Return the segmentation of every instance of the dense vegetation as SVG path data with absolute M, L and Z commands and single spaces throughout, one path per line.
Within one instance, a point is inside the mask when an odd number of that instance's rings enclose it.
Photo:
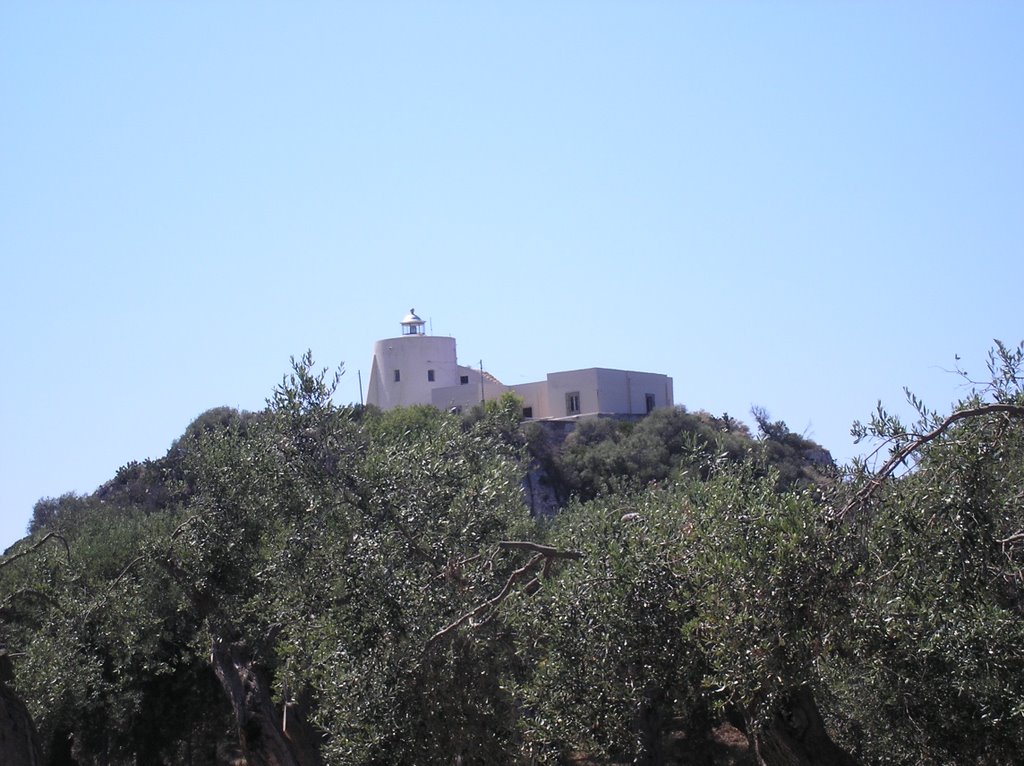
M 731 417 L 662 409 L 639 421 L 586 420 L 569 434 L 519 421 L 517 401 L 504 399 L 461 417 L 423 406 L 383 412 L 334 405 L 332 381 L 304 356 L 257 414 L 217 408 L 197 418 L 163 458 L 127 465 L 92 495 L 40 500 L 27 537 L 0 559 L 0 762 L 55 764 L 348 764 L 717 763 L 709 733 L 727 721 L 749 737 L 751 762 L 774 764 L 1024 763 L 1024 396 L 1021 373 L 1024 350 L 996 346 L 988 380 L 948 413 L 931 412 L 913 398 L 920 419 L 908 425 L 881 409 L 856 432 L 878 444 L 883 465 L 834 468 L 823 449 L 756 409 L 757 436 Z M 554 516 L 530 514 L 522 489 L 529 473 L 563 506 Z

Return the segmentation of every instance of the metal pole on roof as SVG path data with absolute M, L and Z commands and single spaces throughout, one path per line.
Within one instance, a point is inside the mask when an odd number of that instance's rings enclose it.
M 481 396 L 481 405 L 483 406 L 485 403 L 485 397 L 484 376 L 482 358 L 479 363 L 480 367 L 480 374 Z
M 361 370 L 357 370 L 357 375 L 359 384 L 360 406 L 364 406 L 363 395 L 363 391 L 361 377 Z

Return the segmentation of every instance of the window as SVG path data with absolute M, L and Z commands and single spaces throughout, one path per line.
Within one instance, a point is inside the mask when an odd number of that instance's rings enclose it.
M 467 375 L 463 375 L 461 376 L 460 377 L 460 385 L 468 385 L 469 383 L 469 376 Z
M 400 382 L 400 370 L 396 369 L 395 371 L 394 369 L 394 377 L 393 375 L 394 382 Z
M 654 409 L 655 409 L 656 403 L 655 395 L 649 393 L 645 395 L 645 400 L 646 412 L 649 413 Z
M 524 419 L 528 419 L 533 418 L 533 414 L 532 407 L 524 407 L 522 415 Z
M 428 382 L 434 382 L 435 380 L 435 372 L 432 368 L 427 371 L 427 376 Z
M 572 392 L 566 394 L 566 415 L 573 415 L 580 413 L 580 392 Z

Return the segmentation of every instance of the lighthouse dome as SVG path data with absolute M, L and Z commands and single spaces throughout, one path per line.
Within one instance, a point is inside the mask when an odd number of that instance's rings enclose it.
M 415 313 L 415 309 L 411 308 L 408 314 L 401 320 L 402 332 L 403 335 L 422 335 L 425 322 Z

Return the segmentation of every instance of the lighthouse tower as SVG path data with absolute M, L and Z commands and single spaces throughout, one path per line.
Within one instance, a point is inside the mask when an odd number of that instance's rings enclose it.
M 401 321 L 401 336 L 377 341 L 374 345 L 366 403 L 385 410 L 400 406 L 432 403 L 432 391 L 438 388 L 458 385 L 460 381 L 455 339 L 450 337 L 427 336 L 424 331 L 424 321 L 411 309 Z

